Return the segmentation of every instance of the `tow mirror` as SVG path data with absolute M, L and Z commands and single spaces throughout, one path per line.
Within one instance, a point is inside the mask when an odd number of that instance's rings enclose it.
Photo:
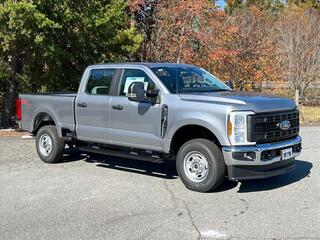
M 127 95 L 129 100 L 131 101 L 144 102 L 146 100 L 145 95 L 144 84 L 141 82 L 135 82 L 131 83 L 128 89 L 128 93 Z
M 144 83 L 142 82 L 133 82 L 129 87 L 127 96 L 130 101 L 143 102 L 149 102 L 153 104 L 156 104 L 158 95 L 160 91 L 157 89 L 149 90 L 145 91 L 144 88 Z
M 229 80 L 225 82 L 226 85 L 232 89 L 233 89 L 233 82 Z

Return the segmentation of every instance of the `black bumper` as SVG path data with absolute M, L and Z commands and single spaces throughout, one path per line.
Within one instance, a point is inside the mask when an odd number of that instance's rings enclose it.
M 285 161 L 281 161 L 266 165 L 240 165 L 228 166 L 228 176 L 230 180 L 242 180 L 259 179 L 263 179 L 272 177 L 287 173 L 292 171 L 295 167 L 295 161 L 293 160 L 287 160 Z

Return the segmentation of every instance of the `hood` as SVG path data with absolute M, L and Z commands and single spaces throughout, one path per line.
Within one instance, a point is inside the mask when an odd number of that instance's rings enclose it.
M 222 104 L 230 105 L 235 107 L 235 109 L 252 110 L 256 112 L 277 111 L 292 109 L 296 108 L 295 102 L 290 99 L 281 97 L 277 97 L 253 92 L 227 91 L 220 92 L 209 92 L 183 93 L 179 96 L 185 101 L 191 101 L 211 103 Z

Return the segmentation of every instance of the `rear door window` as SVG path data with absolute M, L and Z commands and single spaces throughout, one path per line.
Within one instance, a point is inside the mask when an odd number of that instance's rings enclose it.
M 112 81 L 115 77 L 116 69 L 93 69 L 95 70 L 91 70 L 89 78 L 87 84 L 86 89 L 86 93 L 90 94 L 91 95 L 109 95 L 110 93 L 110 89 Z

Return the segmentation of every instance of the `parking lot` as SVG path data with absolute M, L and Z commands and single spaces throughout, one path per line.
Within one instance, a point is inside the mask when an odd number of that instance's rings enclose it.
M 210 193 L 197 193 L 186 189 L 180 181 L 175 170 L 175 164 L 172 160 L 165 163 L 153 163 L 95 155 L 65 155 L 64 163 L 51 165 L 41 162 L 37 155 L 34 144 L 34 139 L 24 139 L 16 137 L 0 137 L 0 239 L 221 239 L 320 239 L 320 127 L 303 127 L 301 133 L 303 140 L 303 153 L 298 158 L 295 171 L 285 175 L 265 180 L 241 181 L 225 181 L 218 191 Z

